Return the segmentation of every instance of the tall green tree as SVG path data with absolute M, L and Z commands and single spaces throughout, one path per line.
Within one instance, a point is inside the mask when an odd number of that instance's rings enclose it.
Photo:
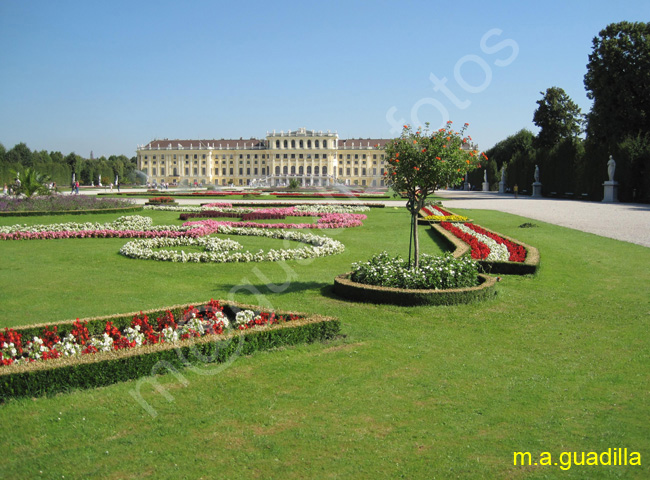
M 32 153 L 25 143 L 20 142 L 7 152 L 5 156 L 8 163 L 17 164 L 27 167 L 33 165 Z
M 427 123 L 425 131 L 415 130 L 405 124 L 401 136 L 388 142 L 385 149 L 388 160 L 385 176 L 386 184 L 397 193 L 405 193 L 408 200 L 407 207 L 411 214 L 411 232 L 413 243 L 414 260 L 413 268 L 417 269 L 419 265 L 419 244 L 417 232 L 417 220 L 419 212 L 425 205 L 427 198 L 439 188 L 459 184 L 468 172 L 476 168 L 480 162 L 480 154 L 470 148 L 471 137 L 463 135 L 468 123 L 458 132 L 453 130 L 452 123 L 448 122 L 446 127 L 434 132 L 429 132 Z
M 616 179 L 619 183 L 619 196 L 622 201 L 650 201 L 650 186 L 643 180 L 650 171 L 650 157 L 646 149 L 650 139 L 650 23 L 634 22 L 621 22 L 608 25 L 593 40 L 593 50 L 590 56 L 584 81 L 588 96 L 594 101 L 588 117 L 587 130 L 587 148 L 594 185 L 601 184 L 605 177 L 607 159 L 611 153 L 617 162 Z
M 534 141 L 534 146 L 538 148 L 551 149 L 563 140 L 578 137 L 583 131 L 583 115 L 578 105 L 574 103 L 562 88 L 553 86 L 547 89 L 546 92 L 539 92 L 544 96 L 537 101 L 538 107 L 533 116 L 533 122 L 541 129 Z
M 632 22 L 620 22 L 608 25 L 593 40 L 593 49 L 590 55 L 584 82 L 588 97 L 593 100 L 593 107 L 588 115 L 587 136 L 610 148 L 629 136 L 643 135 L 650 132 L 650 23 Z

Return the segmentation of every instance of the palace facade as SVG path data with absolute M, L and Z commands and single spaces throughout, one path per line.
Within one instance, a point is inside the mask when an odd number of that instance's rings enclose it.
M 301 128 L 296 131 L 267 132 L 266 139 L 212 140 L 155 140 L 137 147 L 137 168 L 147 175 L 147 182 L 225 186 L 286 186 L 294 178 L 303 186 L 322 186 L 345 185 L 376 187 L 384 186 L 385 153 L 383 149 L 388 139 L 339 139 L 337 133 L 317 131 Z

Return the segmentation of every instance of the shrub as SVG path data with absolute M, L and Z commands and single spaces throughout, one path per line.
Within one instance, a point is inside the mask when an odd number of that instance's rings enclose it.
M 478 285 L 478 265 L 468 257 L 455 258 L 450 254 L 439 256 L 421 255 L 418 269 L 411 268 L 407 261 L 398 256 L 391 258 L 388 253 L 384 251 L 371 257 L 367 262 L 353 264 L 353 271 L 350 277 L 352 281 L 363 284 L 408 289 L 446 289 L 472 287 Z

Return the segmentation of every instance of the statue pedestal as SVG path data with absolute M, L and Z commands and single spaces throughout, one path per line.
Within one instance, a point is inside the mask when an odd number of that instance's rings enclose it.
M 603 183 L 604 189 L 604 197 L 602 202 L 609 203 L 613 203 L 618 202 L 618 182 L 614 181 L 606 181 Z
M 490 191 L 490 187 L 488 182 L 483 182 L 482 185 L 482 191 L 484 192 L 488 192 Z
M 532 185 L 533 190 L 532 197 L 535 198 L 541 198 L 542 196 L 542 184 L 539 182 L 534 182 Z
M 506 182 L 499 182 L 499 193 L 506 193 Z

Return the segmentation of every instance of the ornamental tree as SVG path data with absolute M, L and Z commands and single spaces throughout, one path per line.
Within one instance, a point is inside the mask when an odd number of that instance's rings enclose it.
M 445 127 L 430 133 L 428 122 L 424 131 L 420 129 L 414 130 L 408 125 L 404 125 L 401 135 L 387 143 L 385 149 L 388 161 L 385 176 L 386 184 L 399 194 L 405 194 L 408 200 L 407 207 L 411 214 L 411 238 L 413 245 L 414 259 L 413 268 L 418 269 L 419 245 L 417 230 L 417 220 L 419 212 L 425 205 L 427 197 L 434 193 L 437 188 L 459 185 L 468 172 L 480 166 L 480 158 L 488 158 L 483 154 L 479 154 L 470 143 L 471 137 L 463 135 L 468 125 L 467 122 L 459 132 L 454 130 L 450 120 Z

